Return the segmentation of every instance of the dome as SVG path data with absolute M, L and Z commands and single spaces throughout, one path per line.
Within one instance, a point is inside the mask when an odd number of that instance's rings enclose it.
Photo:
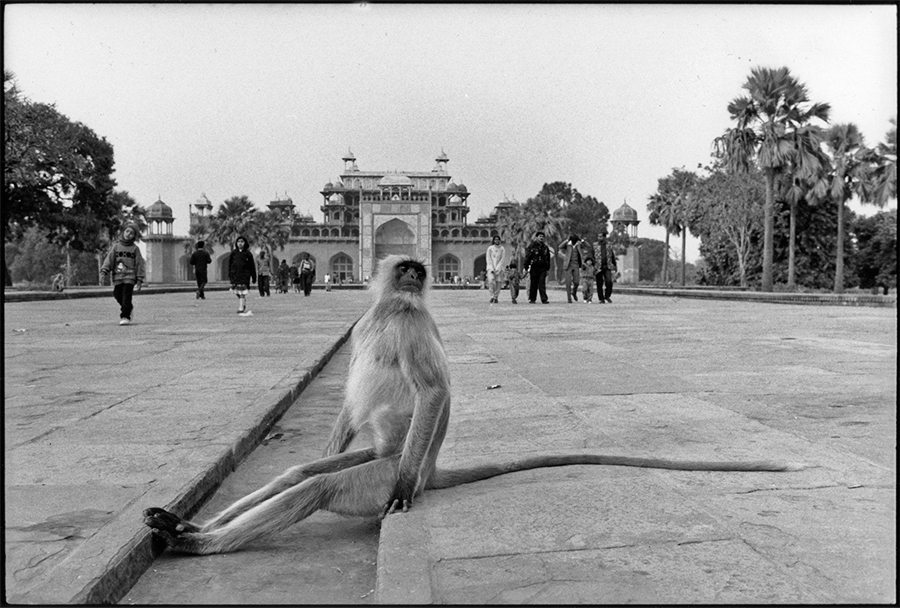
M 148 218 L 172 218 L 173 214 L 172 209 L 166 204 L 159 199 L 152 205 L 148 209 L 146 214 Z
M 467 189 L 466 186 L 461 183 L 458 186 L 458 191 L 462 193 L 467 193 Z
M 333 185 L 333 189 L 337 190 L 341 190 L 345 189 L 344 184 L 339 180 L 337 180 Z
M 413 184 L 409 177 L 405 175 L 397 173 L 391 173 L 387 174 L 379 180 L 379 186 L 413 186 Z
M 337 204 L 341 204 L 345 201 L 342 195 L 337 193 L 333 193 L 328 199 L 330 203 Z
M 334 188 L 333 184 L 331 182 L 327 182 L 329 183 L 326 183 L 323 189 L 326 190 L 330 190 Z
M 463 201 L 462 200 L 457 194 L 455 194 L 450 197 L 449 202 L 454 205 L 459 204 Z
M 442 149 L 441 153 L 436 159 L 437 162 L 445 162 L 449 161 L 449 159 L 445 152 Z
M 615 210 L 612 215 L 612 221 L 633 222 L 638 222 L 638 216 L 637 211 L 632 208 L 625 203 L 621 207 Z
M 350 149 L 348 147 L 348 152 L 343 158 L 342 156 L 342 160 L 347 161 L 354 161 L 357 159 L 356 158 Z
M 446 191 L 449 192 L 454 192 L 458 191 L 458 187 L 455 183 L 451 182 L 447 185 Z

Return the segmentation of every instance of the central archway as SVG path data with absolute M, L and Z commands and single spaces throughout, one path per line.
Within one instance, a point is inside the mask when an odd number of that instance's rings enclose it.
M 374 241 L 374 248 L 375 258 L 379 260 L 390 255 L 395 254 L 415 256 L 415 235 L 410 227 L 403 221 L 395 218 L 381 225 L 376 231 Z

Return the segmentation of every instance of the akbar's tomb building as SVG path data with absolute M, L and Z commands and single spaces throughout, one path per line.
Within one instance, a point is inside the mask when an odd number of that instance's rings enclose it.
M 270 201 L 268 208 L 279 212 L 290 227 L 291 237 L 284 250 L 274 251 L 276 265 L 283 258 L 290 264 L 302 260 L 306 253 L 316 262 L 317 282 L 328 272 L 344 281 L 358 283 L 373 275 L 377 260 L 391 254 L 407 254 L 426 261 L 436 282 L 450 282 L 453 276 L 475 277 L 486 268 L 485 254 L 493 236 L 498 234 L 498 217 L 518 203 L 506 202 L 498 204 L 489 217 L 477 219 L 471 226 L 467 221 L 469 193 L 465 185 L 453 183 L 447 170 L 448 156 L 442 151 L 431 171 L 361 171 L 352 152 L 343 157 L 344 169 L 337 181 L 327 183 L 321 191 L 324 222 L 315 222 L 312 217 L 295 214 L 292 199 Z M 174 212 L 167 204 L 159 200 L 147 209 L 148 230 L 144 237 L 147 249 L 147 281 L 151 283 L 170 283 L 193 281 L 193 269 L 189 263 L 191 238 L 173 235 Z M 226 280 L 230 246 L 215 245 L 209 272 L 210 281 Z M 212 205 L 204 200 L 194 204 L 190 214 L 191 224 L 205 221 L 212 211 Z M 634 217 L 625 213 L 636 234 L 636 212 L 622 208 L 613 214 L 613 221 L 624 211 L 631 211 Z M 258 248 L 251 242 L 251 249 L 256 253 Z

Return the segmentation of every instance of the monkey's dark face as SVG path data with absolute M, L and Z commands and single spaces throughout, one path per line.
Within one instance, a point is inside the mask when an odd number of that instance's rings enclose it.
M 395 266 L 395 282 L 398 290 L 415 293 L 421 293 L 426 277 L 426 271 L 423 265 L 414 261 L 403 261 Z

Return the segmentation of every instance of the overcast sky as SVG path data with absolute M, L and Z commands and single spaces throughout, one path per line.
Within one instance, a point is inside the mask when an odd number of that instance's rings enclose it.
M 897 112 L 897 8 L 892 5 L 407 5 L 17 4 L 4 6 L 4 68 L 13 72 L 24 95 L 35 101 L 51 103 L 72 120 L 83 122 L 114 145 L 118 186 L 147 207 L 160 197 L 175 210 L 175 234 L 187 235 L 189 207 L 204 191 L 216 207 L 230 196 L 246 195 L 262 210 L 275 197 L 290 196 L 301 211 L 322 222 L 320 189 L 343 171 L 342 156 L 351 148 L 360 170 L 430 171 L 442 150 L 448 155 L 450 176 L 470 189 L 470 224 L 506 198 L 525 202 L 547 182 L 565 181 L 615 210 L 625 201 L 639 212 L 639 235 L 663 240 L 664 230 L 649 225 L 645 201 L 672 167 L 694 168 L 709 161 L 712 140 L 731 125 L 726 104 L 739 95 L 752 67 L 786 67 L 807 86 L 811 100 L 832 104 L 832 122 L 856 122 L 871 146 L 882 140 Z M 688 260 L 697 258 L 697 243 L 689 241 Z

